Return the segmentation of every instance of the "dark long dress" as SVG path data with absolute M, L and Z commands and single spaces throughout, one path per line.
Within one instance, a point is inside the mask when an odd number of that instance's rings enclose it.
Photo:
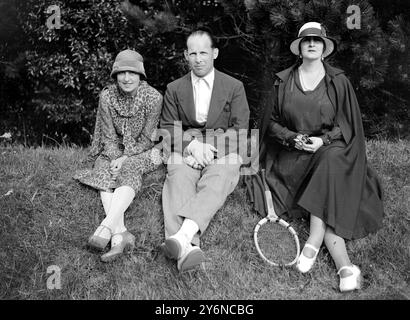
M 322 219 L 326 224 L 334 229 L 336 234 L 346 239 L 360 238 L 380 228 L 383 214 L 381 187 L 375 173 L 365 164 L 366 160 L 361 158 L 366 150 L 358 151 L 365 148 L 359 123 L 355 120 L 355 126 L 352 131 L 357 137 L 351 139 L 348 146 L 339 124 L 345 131 L 346 121 L 342 120 L 338 125 L 337 119 L 343 119 L 338 108 L 332 101 L 338 101 L 329 97 L 328 86 L 330 82 L 323 79 L 313 91 L 303 93 L 296 68 L 293 73 L 284 83 L 283 97 L 280 109 L 280 115 L 277 114 L 277 108 L 273 108 L 268 125 L 264 126 L 263 140 L 266 145 L 266 155 L 262 159 L 262 165 L 266 170 L 267 181 L 272 193 L 276 213 L 280 215 L 286 212 L 293 217 L 298 217 L 308 212 Z M 299 133 L 305 133 L 312 136 L 329 136 L 332 142 L 319 148 L 317 152 L 313 154 L 296 149 L 288 143 Z M 253 179 L 253 189 L 252 196 L 256 211 L 263 211 L 260 202 L 261 189 L 258 185 L 257 179 Z M 365 171 L 354 171 L 356 161 L 365 161 L 362 166 Z M 346 190 L 346 186 L 360 185 L 360 191 L 352 194 L 352 190 Z M 358 158 L 349 156 L 349 152 L 353 154 L 352 150 L 357 150 Z M 358 202 L 358 207 L 351 205 Z M 352 103 L 352 109 L 357 107 Z

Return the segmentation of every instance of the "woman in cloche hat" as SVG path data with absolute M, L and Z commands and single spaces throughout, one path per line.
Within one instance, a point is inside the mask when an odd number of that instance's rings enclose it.
M 261 164 L 266 170 L 267 180 L 272 192 L 276 212 L 280 215 L 286 213 L 291 217 L 307 216 L 310 220 L 310 232 L 306 243 L 298 259 L 296 267 L 300 272 L 305 273 L 311 270 L 323 242 L 324 242 L 334 261 L 340 277 L 339 289 L 343 292 L 360 288 L 361 271 L 358 266 L 351 263 L 346 249 L 345 240 L 362 238 L 368 234 L 376 231 L 381 227 L 383 214 L 382 191 L 378 178 L 373 170 L 367 165 L 364 134 L 359 106 L 352 86 L 342 70 L 330 66 L 324 60 L 336 52 L 336 41 L 326 35 L 325 28 L 318 22 L 308 22 L 301 27 L 297 37 L 290 45 L 291 52 L 299 58 L 297 63 L 291 67 L 276 74 L 276 79 L 273 86 L 271 103 L 265 109 L 261 124 Z M 262 212 L 264 208 L 263 204 L 254 203 L 256 210 Z M 263 188 L 259 188 L 255 184 L 252 192 L 263 192 Z
M 162 95 L 145 81 L 146 77 L 142 56 L 135 51 L 127 49 L 118 54 L 113 65 L 111 75 L 115 83 L 104 88 L 100 95 L 94 134 L 90 154 L 91 160 L 95 160 L 93 168 L 77 171 L 73 178 L 84 184 L 99 190 L 103 207 L 106 216 L 88 240 L 89 247 L 102 251 L 111 241 L 111 249 L 100 257 L 105 262 L 114 260 L 126 251 L 134 248 L 135 236 L 128 231 L 124 222 L 124 213 L 131 203 L 136 193 L 141 190 L 142 178 L 143 174 L 157 169 L 162 162 L 160 150 L 154 146 L 153 140 L 158 123 L 163 101 Z

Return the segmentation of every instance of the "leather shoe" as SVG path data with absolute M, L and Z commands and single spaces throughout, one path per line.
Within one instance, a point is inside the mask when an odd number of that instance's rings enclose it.
M 184 255 L 178 259 L 177 265 L 178 271 L 183 272 L 194 269 L 196 267 L 201 265 L 205 260 L 205 256 L 203 252 L 199 247 L 195 246 L 189 245 Z
M 164 244 L 165 245 L 161 247 L 164 253 L 167 258 L 174 259 L 176 260 L 182 257 L 185 253 L 188 246 L 190 245 L 187 239 L 183 236 L 176 234 L 172 236 L 171 236 L 165 240 Z
M 160 245 L 160 249 L 165 256 L 166 258 L 170 259 L 174 259 L 172 254 L 168 251 L 167 246 L 166 247 L 165 242 Z
M 112 236 L 112 230 L 108 227 L 104 225 L 99 225 L 99 226 L 94 234 L 89 237 L 88 244 L 91 248 L 102 251 L 108 244 Z M 100 236 L 103 232 L 106 228 L 108 230 L 110 234 L 110 238 L 105 238 Z
M 113 237 L 121 237 L 121 242 L 118 244 L 112 247 L 108 252 L 101 256 L 101 260 L 104 262 L 109 262 L 113 261 L 120 256 L 125 253 L 130 252 L 134 249 L 135 245 L 135 236 L 130 233 L 131 232 L 126 231 L 125 232 L 114 234 Z

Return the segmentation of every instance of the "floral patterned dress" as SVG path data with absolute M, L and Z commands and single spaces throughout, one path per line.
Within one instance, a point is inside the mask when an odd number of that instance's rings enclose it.
M 94 162 L 93 168 L 80 170 L 76 172 L 73 178 L 84 184 L 103 191 L 112 192 L 115 188 L 126 185 L 132 187 L 137 193 L 141 188 L 143 175 L 156 169 L 161 165 L 163 161 L 160 148 L 154 145 L 156 130 L 158 124 L 162 106 L 163 97 L 157 90 L 148 85 L 146 81 L 141 81 L 135 96 L 126 95 L 116 84 L 109 85 L 101 91 L 94 134 L 89 156 Z M 119 174 L 114 181 L 110 172 L 110 162 L 124 155 L 129 156 L 123 163 Z

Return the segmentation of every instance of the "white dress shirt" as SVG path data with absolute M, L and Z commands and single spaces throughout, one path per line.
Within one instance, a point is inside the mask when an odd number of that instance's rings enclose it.
M 196 117 L 197 122 L 201 124 L 206 123 L 212 94 L 214 79 L 215 76 L 214 67 L 211 72 L 209 72 L 206 76 L 201 78 L 197 76 L 191 71 L 191 78 L 193 87 L 194 103 L 195 103 Z

